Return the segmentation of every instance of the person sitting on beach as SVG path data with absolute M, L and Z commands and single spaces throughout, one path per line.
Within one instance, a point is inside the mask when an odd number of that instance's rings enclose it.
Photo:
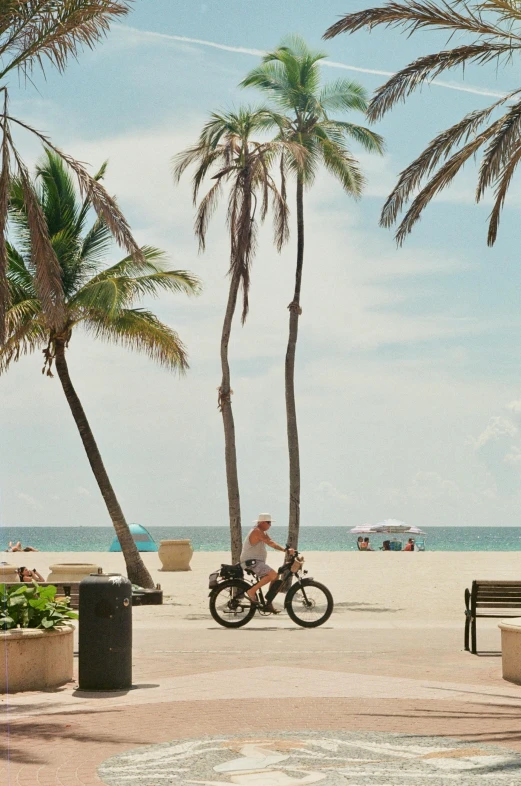
M 23 582 L 29 582 L 33 581 L 43 582 L 44 580 L 43 576 L 35 569 L 32 570 L 24 566 L 17 569 L 20 581 Z
M 360 536 L 357 539 L 357 548 L 358 550 L 362 550 L 363 538 L 364 537 Z
M 404 548 L 404 551 L 414 551 L 414 540 L 411 538 L 409 538 L 408 542 Z
M 29 552 L 35 552 L 39 550 L 30 546 L 22 547 L 20 540 L 14 546 L 10 540 L 7 551 L 12 552 L 22 552 L 20 551 Z
M 276 550 L 284 552 L 287 550 L 275 542 L 268 536 L 267 531 L 271 526 L 272 520 L 270 514 L 260 514 L 255 526 L 249 533 L 244 541 L 239 561 L 243 565 L 251 560 L 253 564 L 247 566 L 255 575 L 260 580 L 245 593 L 253 604 L 256 605 L 255 595 L 257 590 L 268 583 L 278 580 L 278 573 L 266 563 L 267 555 L 266 544 Z M 268 603 L 265 608 L 272 613 L 281 613 L 273 605 L 273 603 Z M 288 549 L 289 554 L 294 554 L 294 549 Z
M 363 550 L 371 551 L 375 551 L 374 550 L 371 545 L 369 539 L 369 537 L 365 537 L 363 543 Z
M 390 543 L 390 541 L 388 540 L 384 540 L 382 546 L 382 550 L 391 550 Z

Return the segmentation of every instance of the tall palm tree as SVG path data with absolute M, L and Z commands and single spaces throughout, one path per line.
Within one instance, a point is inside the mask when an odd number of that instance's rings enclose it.
M 277 109 L 285 115 L 280 122 L 282 135 L 287 141 L 300 143 L 308 155 L 300 162 L 292 162 L 296 174 L 297 244 L 297 259 L 293 298 L 289 306 L 289 333 L 285 364 L 285 388 L 289 461 L 289 545 L 297 548 L 300 522 L 300 459 L 294 384 L 295 358 L 299 324 L 301 287 L 304 256 L 304 190 L 312 185 L 320 163 L 339 181 L 348 195 L 358 198 L 362 193 L 364 179 L 358 163 L 348 147 L 350 139 L 360 144 L 368 151 L 382 153 L 384 140 L 366 127 L 330 117 L 330 112 L 367 111 L 367 101 L 365 89 L 355 82 L 343 79 L 321 86 L 320 62 L 327 55 L 310 50 L 305 41 L 297 35 L 286 38 L 273 52 L 265 55 L 260 66 L 252 70 L 240 85 L 257 87 L 271 98 Z
M 45 222 L 50 244 L 59 264 L 63 314 L 59 323 L 49 321 L 45 300 L 40 296 L 37 280 L 39 269 L 24 181 L 16 177 L 11 184 L 9 205 L 10 231 L 16 242 L 6 244 L 8 262 L 7 275 L 10 305 L 6 315 L 7 337 L 0 349 L 0 374 L 23 355 L 42 348 L 45 360 L 43 370 L 51 377 L 54 364 L 89 461 L 121 545 L 130 581 L 145 587 L 154 587 L 153 581 L 138 552 L 110 481 L 84 410 L 70 378 L 66 355 L 73 332 L 80 327 L 93 337 L 141 351 L 168 369 L 183 372 L 187 367 L 186 352 L 176 333 L 147 309 L 136 308 L 135 304 L 142 296 L 157 295 L 162 291 L 196 293 L 198 281 L 185 271 L 164 270 L 164 253 L 147 245 L 139 250 L 145 262 L 137 264 L 130 255 L 110 267 L 103 267 L 103 259 L 112 241 L 110 230 L 102 217 L 87 227 L 92 204 L 90 199 L 79 199 L 70 175 L 61 157 L 47 149 L 36 170 L 36 177 L 31 187 Z M 97 175 L 98 180 L 104 175 L 104 166 Z
M 222 330 L 220 351 L 222 374 L 219 390 L 218 407 L 222 414 L 225 440 L 225 457 L 230 525 L 232 559 L 238 562 L 242 545 L 242 531 L 234 420 L 231 399 L 232 394 L 228 353 L 231 330 L 240 288 L 243 296 L 242 323 L 247 317 L 250 280 L 250 268 L 255 255 L 258 223 L 266 218 L 271 197 L 273 212 L 275 245 L 279 251 L 288 238 L 288 210 L 285 198 L 285 167 L 281 166 L 282 185 L 279 191 L 270 171 L 275 160 L 285 152 L 301 161 L 302 153 L 298 145 L 284 140 L 256 141 L 252 135 L 263 134 L 277 123 L 272 114 L 263 108 L 257 109 L 243 108 L 235 112 L 212 113 L 211 118 L 204 127 L 196 144 L 174 157 L 174 178 L 177 183 L 185 170 L 192 165 L 196 167 L 193 177 L 193 201 L 196 206 L 199 192 L 206 178 L 211 178 L 213 184 L 200 203 L 196 214 L 195 231 L 201 252 L 205 249 L 207 228 L 225 187 L 228 186 L 227 221 L 230 237 L 229 290 Z
M 63 321 L 64 309 L 60 279 L 60 266 L 50 242 L 44 218 L 32 187 L 27 168 L 15 144 L 13 129 L 22 127 L 35 135 L 56 151 L 76 175 L 82 194 L 89 198 L 95 211 L 102 217 L 118 242 L 133 258 L 136 264 L 146 262 L 131 233 L 128 225 L 115 202 L 78 161 L 63 153 L 41 134 L 21 120 L 10 115 L 8 109 L 8 78 L 15 74 L 29 80 L 36 66 L 44 70 L 47 63 L 63 71 L 70 56 L 76 57 L 82 48 L 93 48 L 107 32 L 112 21 L 122 18 L 130 9 L 133 0 L 6 0 L 0 4 L 0 96 L 3 107 L 0 111 L 0 346 L 6 338 L 6 313 L 10 305 L 10 289 L 7 279 L 8 262 L 6 240 L 7 213 L 11 181 L 16 176 L 22 186 L 33 243 L 33 254 L 36 267 L 35 284 L 50 326 L 56 326 Z
M 417 88 L 449 69 L 470 64 L 511 62 L 515 53 L 521 51 L 521 7 L 516 0 L 426 0 L 397 0 L 376 8 L 372 8 L 345 16 L 327 30 L 324 37 L 331 38 L 343 32 L 351 32 L 380 25 L 398 28 L 409 34 L 425 29 L 444 30 L 459 42 L 454 47 L 420 57 L 399 71 L 377 90 L 369 105 L 368 116 L 374 120 L 379 119 L 398 102 L 403 101 Z M 396 238 L 401 245 L 421 216 L 424 209 L 437 194 L 449 185 L 466 162 L 482 150 L 475 200 L 480 201 L 490 188 L 494 192 L 494 203 L 489 219 L 487 243 L 491 247 L 496 240 L 502 208 L 513 176 L 521 157 L 521 89 L 515 89 L 485 108 L 468 113 L 460 121 L 438 134 L 425 149 L 401 174 L 382 211 L 381 225 L 388 227 L 396 223 L 407 202 L 412 201 L 398 227 Z

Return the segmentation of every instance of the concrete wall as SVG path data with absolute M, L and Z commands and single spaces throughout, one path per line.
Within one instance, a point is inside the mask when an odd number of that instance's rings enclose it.
M 74 626 L 66 625 L 54 631 L 46 631 L 38 629 L 18 629 L 3 631 L 0 636 L 0 662 L 3 666 L 0 670 L 0 693 L 35 690 L 43 690 L 63 685 L 73 678 L 73 638 Z
M 503 679 L 521 685 L 521 618 L 515 618 L 510 620 L 502 620 L 499 626 L 501 632 L 502 654 L 502 667 Z

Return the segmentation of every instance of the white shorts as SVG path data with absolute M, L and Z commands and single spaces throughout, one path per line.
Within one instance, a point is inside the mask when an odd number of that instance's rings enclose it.
M 252 564 L 241 563 L 245 569 L 245 570 L 249 570 L 254 573 L 257 578 L 261 579 L 270 573 L 273 569 L 265 562 L 261 560 L 255 559 L 257 560 L 248 560 L 247 562 Z

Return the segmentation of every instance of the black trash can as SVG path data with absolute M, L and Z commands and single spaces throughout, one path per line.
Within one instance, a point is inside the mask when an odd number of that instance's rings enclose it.
M 81 581 L 79 588 L 79 689 L 91 691 L 102 690 L 119 690 L 131 688 L 132 683 L 132 585 L 128 579 L 118 574 L 99 574 L 92 574 Z

